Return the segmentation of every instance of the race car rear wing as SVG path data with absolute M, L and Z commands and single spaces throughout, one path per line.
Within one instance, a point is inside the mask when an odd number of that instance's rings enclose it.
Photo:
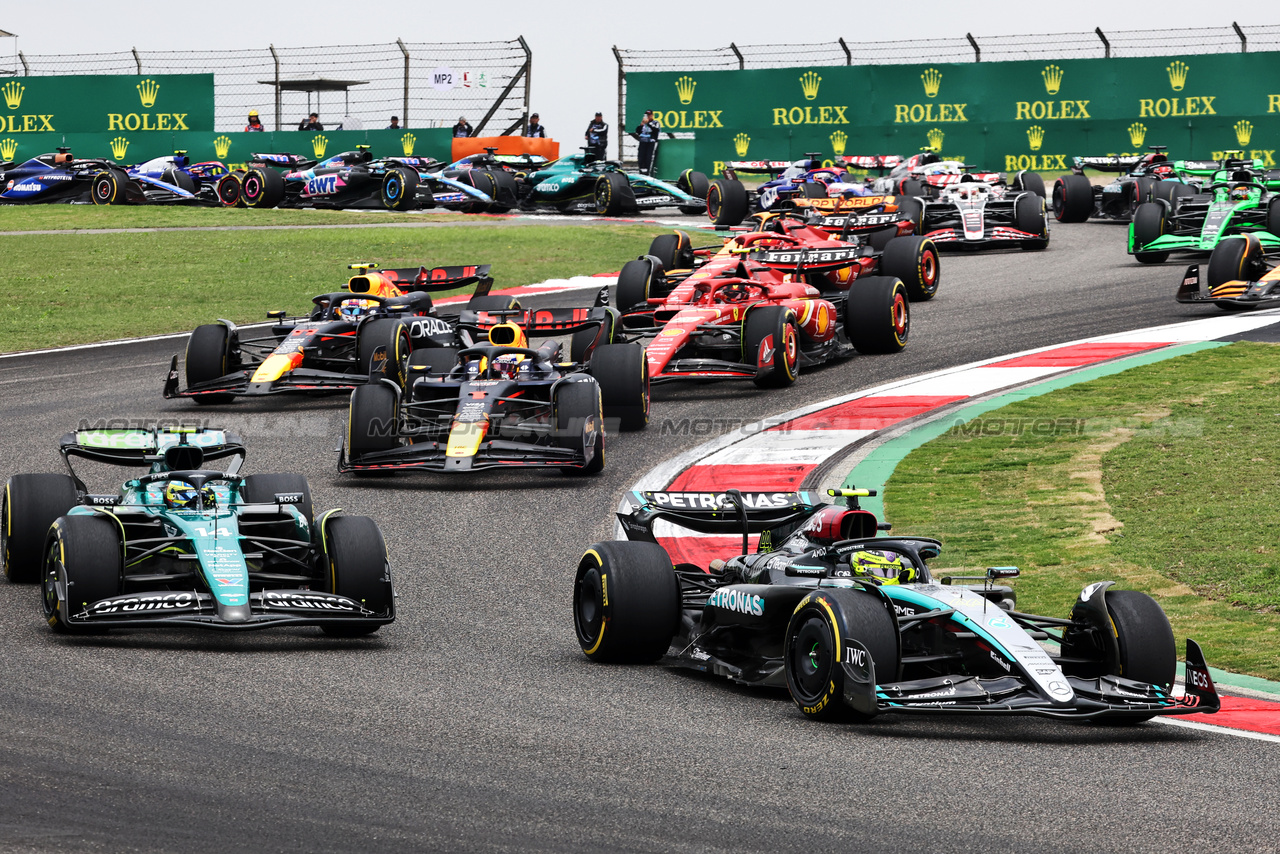
M 724 168 L 727 174 L 730 170 L 747 174 L 764 174 L 777 175 L 794 165 L 792 161 L 729 161 L 724 164 Z
M 898 155 L 846 155 L 839 159 L 848 167 L 871 170 L 876 170 L 882 174 L 901 164 L 904 159 Z
M 1143 155 L 1121 156 L 1108 155 L 1110 156 L 1074 156 L 1072 171 L 1077 174 L 1081 174 L 1086 168 L 1101 172 L 1126 173 L 1132 170 L 1142 159 Z
M 528 336 L 544 336 L 550 334 L 563 334 L 599 328 L 610 322 L 616 325 L 618 320 L 616 310 L 606 307 L 581 308 L 565 307 L 556 307 L 529 310 L 517 309 L 502 311 L 481 311 L 465 309 L 460 313 L 458 320 L 459 328 L 480 332 L 485 332 L 500 324 L 515 324 Z
M 286 153 L 251 153 L 249 161 L 250 165 L 264 165 L 292 169 L 305 169 L 315 165 L 318 161 L 314 159 L 309 159 L 302 156 Z
M 106 426 L 101 429 L 82 429 L 63 434 L 58 446 L 68 471 L 82 489 L 83 484 L 72 468 L 70 459 L 76 457 L 110 465 L 136 467 L 148 466 L 160 470 L 198 469 L 204 462 L 231 457 L 240 458 L 227 471 L 234 475 L 247 454 L 242 439 L 236 434 L 213 428 L 176 426 L 144 429 L 131 428 L 117 429 Z
M 775 542 L 795 531 L 816 512 L 825 506 L 813 492 L 744 492 L 729 490 L 723 492 L 631 491 L 624 496 L 616 513 L 628 540 L 657 542 L 653 525 L 661 520 L 698 533 L 742 534 L 744 554 L 749 534 L 772 532 L 771 540 Z
M 456 289 L 473 283 L 477 285 L 473 295 L 479 296 L 488 295 L 494 282 L 489 273 L 491 265 L 448 266 L 429 268 L 422 266 L 415 268 L 395 268 L 379 269 L 378 272 L 402 290 L 430 292 Z M 351 278 L 347 288 L 353 293 L 366 293 L 370 288 L 369 278 L 358 275 Z M 362 270 L 372 269 L 376 265 L 361 263 L 349 265 L 349 269 Z
M 823 249 L 805 249 L 771 250 L 753 253 L 748 256 L 750 260 L 774 269 L 798 274 L 804 272 L 827 272 L 847 267 L 856 262 L 864 254 L 861 246 L 851 245 L 846 247 Z M 883 215 L 891 217 L 893 221 L 897 219 L 894 215 Z

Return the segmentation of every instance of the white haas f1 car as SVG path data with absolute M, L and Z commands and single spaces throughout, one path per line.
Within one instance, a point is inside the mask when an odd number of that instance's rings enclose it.
M 944 188 L 936 199 L 924 199 L 923 234 L 935 242 L 940 249 L 949 247 L 966 249 L 1016 247 L 1028 250 L 1039 250 L 1047 247 L 1050 238 L 1044 197 L 1028 190 L 1016 191 L 1005 185 L 973 180 L 964 180 Z
M 808 493 L 738 493 L 630 492 L 616 514 L 627 540 L 591 544 L 578 563 L 573 598 L 575 633 L 585 655 L 596 661 L 666 662 L 754 686 L 787 688 L 802 713 L 810 718 L 866 721 L 882 713 L 1027 715 L 1133 724 L 1161 715 L 1216 712 L 1221 706 L 1201 650 L 1193 640 L 1186 640 L 1186 693 L 1174 694 L 1176 651 L 1172 629 L 1159 604 L 1143 593 L 1116 589 L 1106 580 L 1085 586 L 1067 619 L 1018 612 L 1013 590 L 995 582 L 1018 575 L 1016 567 L 993 567 L 980 576 L 933 577 L 926 563 L 941 552 L 941 543 L 931 538 L 878 536 L 883 526 L 856 502 L 870 490 L 829 490 L 849 503 L 824 504 Z M 704 567 L 673 562 L 654 534 L 658 522 L 701 534 L 742 534 L 742 552 Z M 757 550 L 748 550 L 750 534 L 760 535 Z

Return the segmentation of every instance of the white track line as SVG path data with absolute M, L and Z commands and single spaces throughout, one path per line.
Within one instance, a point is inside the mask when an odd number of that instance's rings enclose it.
M 1158 723 L 1219 734 L 1276 743 L 1280 743 L 1280 736 L 1266 733 L 1260 733 L 1247 730 L 1234 729 L 1193 721 L 1182 720 L 1169 717 L 1157 717 L 1152 720 Z

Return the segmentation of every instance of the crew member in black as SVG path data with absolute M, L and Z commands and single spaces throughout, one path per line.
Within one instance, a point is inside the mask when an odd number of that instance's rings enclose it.
M 529 118 L 529 122 L 526 130 L 524 136 L 530 138 L 546 138 L 545 127 L 538 122 L 539 118 L 539 113 L 532 113 Z
M 602 112 L 597 111 L 589 125 L 584 136 L 587 143 L 588 153 L 601 160 L 605 159 L 608 140 L 608 124 L 603 121 Z
M 458 123 L 453 126 L 451 135 L 455 138 L 463 138 L 470 137 L 473 132 L 472 126 L 466 121 L 465 117 L 460 117 Z
M 308 118 L 303 120 L 299 123 L 298 130 L 303 131 L 323 131 L 325 127 L 318 121 L 318 114 L 313 112 L 309 114 Z
M 635 137 L 638 141 L 638 164 L 640 174 L 652 175 L 653 167 L 655 163 L 661 125 L 652 110 L 646 110 L 643 121 L 637 126 Z

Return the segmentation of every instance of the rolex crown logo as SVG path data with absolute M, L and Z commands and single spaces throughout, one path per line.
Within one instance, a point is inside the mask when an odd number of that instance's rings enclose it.
M 1145 125 L 1139 122 L 1135 122 L 1127 128 L 1131 144 L 1136 148 L 1142 146 L 1148 129 Z
M 943 74 L 935 68 L 928 68 L 921 76 L 926 96 L 930 98 L 936 97 L 939 91 Z
M 679 78 L 675 81 L 678 96 L 681 104 L 688 105 L 693 100 L 696 82 L 692 77 L 686 75 Z
M 936 152 L 940 152 L 942 148 L 945 134 L 941 129 L 935 128 L 927 131 L 927 138 L 930 148 Z
M 327 145 L 327 138 L 321 134 L 317 134 L 312 141 L 312 146 L 314 154 L 316 158 L 323 158 Z
M 832 145 L 833 153 L 838 157 L 843 155 L 848 139 L 847 134 L 842 131 L 837 130 L 829 136 Z
M 149 108 L 153 107 L 156 101 L 160 87 L 154 80 L 146 79 L 139 83 L 136 87 L 139 93 L 141 103 L 144 108 Z
M 1242 146 L 1247 146 L 1250 141 L 1253 128 L 1252 122 L 1243 119 L 1234 124 L 1234 128 L 1238 144 Z
M 110 141 L 110 146 L 114 159 L 118 161 L 123 160 L 127 153 L 129 142 L 126 138 L 119 136 Z
M 228 156 L 232 143 L 231 139 L 225 135 L 221 135 L 215 139 L 213 143 L 216 156 L 220 159 L 224 159 Z
M 1043 143 L 1045 131 L 1041 126 L 1033 125 L 1027 129 L 1027 134 L 1029 145 L 1031 151 L 1039 151 Z
M 10 110 L 15 110 L 20 107 L 23 95 L 25 91 L 25 87 L 16 80 L 11 80 L 0 89 L 3 93 L 6 104 Z
M 18 147 L 18 141 L 12 138 L 6 138 L 0 142 L 0 161 L 12 161 L 15 157 Z
M 1042 74 L 1047 94 L 1051 95 L 1055 95 L 1059 92 L 1064 72 L 1059 66 L 1051 64 L 1047 66 L 1042 70 Z
M 735 151 L 739 157 L 746 157 L 751 139 L 746 133 L 739 133 L 734 138 Z
M 814 100 L 817 96 L 822 78 L 815 71 L 808 71 L 799 78 L 802 88 L 803 94 L 806 100 Z
M 402 149 L 404 156 L 410 156 L 413 154 L 416 137 L 411 133 L 406 133 L 401 137 Z
M 1188 74 L 1190 69 L 1188 65 L 1180 60 L 1176 60 L 1167 67 L 1170 84 L 1173 91 L 1180 91 L 1184 88 Z

